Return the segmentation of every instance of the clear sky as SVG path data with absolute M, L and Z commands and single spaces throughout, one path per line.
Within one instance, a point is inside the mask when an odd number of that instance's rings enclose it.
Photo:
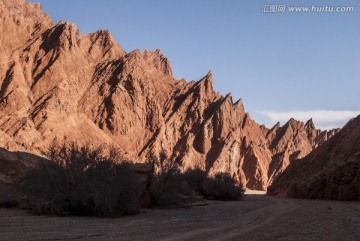
M 174 74 L 178 79 L 199 80 L 212 68 L 215 81 L 214 88 L 224 95 L 231 91 L 234 101 L 242 97 L 246 109 L 257 122 L 270 126 L 279 120 L 283 123 L 292 116 L 303 121 L 313 116 L 316 127 L 325 128 L 340 127 L 350 118 L 360 113 L 360 2 L 348 0 L 323 0 L 319 1 L 297 0 L 266 1 L 258 0 L 110 0 L 103 1 L 97 0 L 37 0 L 54 21 L 68 20 L 74 23 L 85 33 L 94 32 L 99 29 L 109 29 L 122 48 L 128 52 L 137 49 L 160 49 L 170 60 Z M 311 6 L 326 7 L 353 6 L 355 11 L 346 13 L 332 12 L 290 12 L 289 7 L 296 6 Z M 285 5 L 285 12 L 269 13 L 270 5 Z

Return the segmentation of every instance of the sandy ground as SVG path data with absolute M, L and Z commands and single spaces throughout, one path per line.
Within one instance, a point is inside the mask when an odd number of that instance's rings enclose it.
M 252 194 L 261 195 L 266 195 L 266 191 L 251 190 L 245 190 L 245 195 L 254 195 Z
M 189 209 L 181 209 L 169 210 L 159 209 L 145 210 L 141 215 L 110 219 L 78 217 L 52 217 L 32 216 L 21 210 L 0 209 L 0 240 L 173 240 L 303 240 L 360 240 L 360 202 L 345 202 L 287 199 L 252 194 L 247 196 L 243 201 L 233 202 L 210 202 L 204 206 L 196 206 Z

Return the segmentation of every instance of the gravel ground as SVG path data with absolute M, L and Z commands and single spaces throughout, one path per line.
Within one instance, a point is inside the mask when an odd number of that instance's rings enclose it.
M 205 205 L 195 206 L 189 209 L 158 209 L 144 210 L 140 215 L 109 219 L 82 217 L 53 217 L 33 216 L 22 210 L 10 209 L 0 209 L 0 240 L 133 240 L 269 240 L 360 240 L 360 202 L 346 202 L 288 199 L 251 194 L 242 201 L 234 202 L 209 202 Z

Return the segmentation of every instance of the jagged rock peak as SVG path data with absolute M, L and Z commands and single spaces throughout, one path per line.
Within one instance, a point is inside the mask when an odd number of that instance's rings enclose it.
M 288 122 L 290 124 L 299 122 L 298 121 L 294 119 L 296 118 L 291 117 L 293 118 L 290 118 Z
M 241 97 L 239 100 L 234 103 L 234 106 L 236 110 L 242 110 L 240 111 L 245 112 L 245 108 L 242 100 Z
M 233 104 L 233 100 L 232 95 L 233 94 L 229 93 L 224 97 L 224 101 L 228 101 L 232 104 Z
M 213 79 L 213 75 L 212 70 L 209 70 L 205 77 L 210 78 L 212 81 Z
M 97 50 L 101 50 L 100 51 L 104 57 L 106 55 L 110 58 L 119 58 L 125 55 L 126 53 L 115 40 L 109 30 L 100 30 L 94 33 L 91 33 L 88 35 L 90 39 L 91 43 L 91 47 L 89 49 L 89 53 L 92 53 Z
M 173 76 L 172 71 L 169 59 L 162 54 L 160 49 L 156 49 L 155 51 L 147 50 L 142 51 L 142 52 L 138 49 L 136 49 L 127 54 L 127 59 L 131 61 L 130 62 L 138 64 L 142 63 L 149 64 L 153 66 L 157 69 L 161 71 L 164 75 Z
M 206 88 L 206 90 L 210 90 L 213 91 L 213 81 L 214 83 L 213 76 L 211 69 L 201 80 L 197 81 L 197 85 L 201 86 L 205 86 Z
M 281 123 L 279 122 L 278 122 L 270 129 L 272 130 L 279 129 L 281 127 Z
M 296 118 L 290 118 L 290 120 L 283 126 L 287 128 L 297 129 L 299 127 L 304 125 L 304 123 L 295 119 Z
M 306 122 L 305 127 L 308 127 L 312 129 L 316 129 L 314 124 L 312 118 L 311 118 Z
M 109 30 L 107 29 L 105 30 L 99 30 L 94 33 L 91 33 L 89 34 L 94 41 L 98 41 L 98 40 L 102 41 L 101 44 L 105 45 L 109 44 L 110 45 L 117 45 L 117 44 L 113 36 Z
M 348 122 L 341 131 L 322 145 L 317 148 L 308 155 L 301 159 L 291 163 L 285 171 L 275 181 L 268 190 L 271 195 L 289 196 L 300 198 L 321 199 L 344 200 L 360 200 L 360 187 L 359 185 L 360 171 L 360 115 L 354 120 Z
M 244 106 L 243 103 L 242 99 L 241 98 L 237 100 L 234 104 L 236 106 Z

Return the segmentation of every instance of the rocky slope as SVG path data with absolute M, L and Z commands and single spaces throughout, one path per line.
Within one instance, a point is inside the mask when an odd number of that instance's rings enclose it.
M 360 200 L 360 115 L 352 120 L 333 138 L 312 152 L 303 159 L 292 162 L 285 172 L 282 173 L 269 188 L 268 193 L 272 195 L 282 195 L 303 198 L 330 199 L 343 200 Z
M 135 162 L 144 162 L 153 158 L 166 157 L 166 162 L 176 162 L 184 169 L 197 167 L 207 170 L 210 174 L 227 171 L 248 188 L 264 190 L 293 160 L 303 157 L 334 134 L 336 130 L 330 132 L 317 130 L 310 119 L 306 124 L 292 119 L 283 126 L 277 125 L 269 129 L 254 122 L 246 112 L 241 100 L 234 103 L 230 94 L 224 97 L 214 91 L 211 71 L 202 80 L 189 82 L 176 80 L 172 73 L 169 61 L 159 50 L 141 52 L 137 50 L 127 53 L 116 43 L 108 30 L 84 35 L 72 24 L 68 22 L 54 24 L 48 15 L 44 14 L 40 5 L 17 0 L 0 0 L 0 145 L 10 150 L 24 150 L 39 154 L 51 145 L 66 142 L 74 142 L 79 145 L 113 146 L 122 151 L 124 157 Z

